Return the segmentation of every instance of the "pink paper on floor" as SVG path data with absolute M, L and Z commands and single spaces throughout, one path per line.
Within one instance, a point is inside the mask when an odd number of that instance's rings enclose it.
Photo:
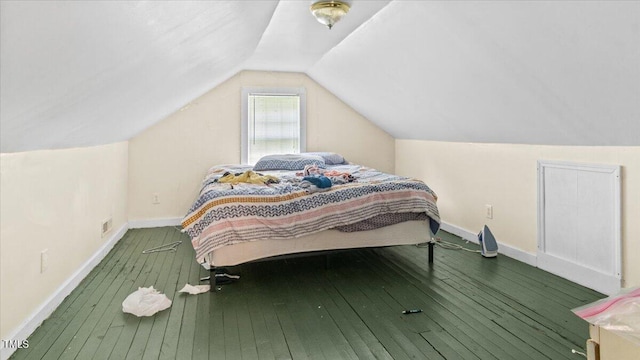
M 633 289 L 627 289 L 613 296 L 599 300 L 590 304 L 573 309 L 572 310 L 575 314 L 590 323 L 615 333 L 630 340 L 639 345 L 640 345 L 640 287 Z

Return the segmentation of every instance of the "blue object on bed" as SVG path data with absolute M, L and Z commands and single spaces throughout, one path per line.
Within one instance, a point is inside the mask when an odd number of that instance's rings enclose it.
M 303 178 L 303 180 L 308 181 L 319 188 L 328 188 L 332 186 L 331 180 L 325 176 L 307 176 Z

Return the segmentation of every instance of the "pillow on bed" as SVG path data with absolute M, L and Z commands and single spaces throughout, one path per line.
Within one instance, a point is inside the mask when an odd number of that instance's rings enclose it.
M 345 164 L 347 163 L 343 156 L 339 154 L 331 152 L 310 152 L 302 154 L 306 154 L 320 156 L 324 159 L 326 165 L 340 165 Z
M 254 171 L 275 170 L 303 170 L 308 165 L 316 165 L 320 168 L 326 168 L 325 160 L 320 155 L 302 154 L 276 154 L 274 155 L 267 155 L 261 158 L 256 164 L 253 169 Z

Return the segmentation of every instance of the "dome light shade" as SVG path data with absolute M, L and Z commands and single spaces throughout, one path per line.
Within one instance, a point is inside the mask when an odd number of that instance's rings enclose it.
M 347 3 L 341 1 L 335 0 L 329 1 L 319 1 L 312 4 L 310 8 L 311 12 L 316 19 L 321 23 L 326 26 L 330 29 L 349 11 L 350 7 Z

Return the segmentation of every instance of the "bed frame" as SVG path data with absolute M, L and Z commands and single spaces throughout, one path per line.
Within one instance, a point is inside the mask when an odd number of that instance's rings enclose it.
M 414 245 L 424 243 L 428 243 L 428 263 L 433 264 L 434 243 L 429 226 L 429 221 L 407 221 L 373 230 L 353 232 L 341 232 L 337 230 L 327 230 L 297 238 L 287 239 L 269 239 L 247 242 L 242 242 L 217 249 L 207 255 L 205 268 L 209 268 L 210 274 L 209 278 L 211 286 L 211 291 L 215 291 L 216 285 L 216 269 L 228 266 L 234 266 L 259 260 L 276 259 L 286 255 L 323 252 L 335 250 L 394 246 L 399 245 Z

